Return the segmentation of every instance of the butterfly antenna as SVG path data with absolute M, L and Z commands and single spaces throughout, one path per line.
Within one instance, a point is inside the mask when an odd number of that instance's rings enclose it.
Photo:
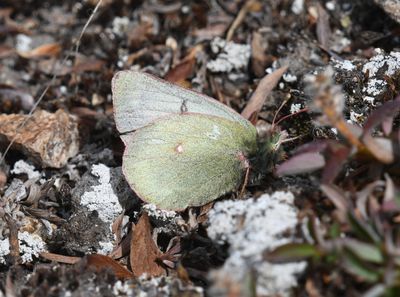
M 275 124 L 276 125 L 277 125 L 286 119 L 304 112 L 307 112 L 308 110 L 308 108 L 304 108 L 300 110 L 299 110 L 294 113 L 286 115 L 279 119 Z M 274 119 L 275 121 L 275 118 Z
M 281 110 L 288 101 L 290 99 L 287 99 L 283 101 L 281 105 L 280 105 L 278 109 L 275 113 L 272 123 L 272 127 L 275 127 L 275 121 L 277 117 L 277 116 Z

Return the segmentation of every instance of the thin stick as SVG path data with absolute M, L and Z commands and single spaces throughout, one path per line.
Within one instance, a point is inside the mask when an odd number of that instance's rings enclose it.
M 251 7 L 256 1 L 254 0 L 249 0 L 251 1 L 247 1 L 240 10 L 237 16 L 230 27 L 227 33 L 226 40 L 227 41 L 231 41 L 236 30 L 241 24 L 244 20 Z
M 54 69 L 54 73 L 50 81 L 35 103 L 22 123 L 15 129 L 14 134 L 15 135 L 6 148 L 0 159 L 0 165 L 4 163 L 5 158 L 7 154 L 15 142 L 18 132 L 24 127 L 27 122 L 32 116 L 37 107 L 43 99 L 45 95 L 50 88 L 53 84 L 58 76 L 56 71 Z M 87 28 L 101 4 L 103 0 L 99 0 L 89 18 L 82 29 L 78 39 L 76 42 L 75 51 L 75 57 L 77 56 L 81 40 Z M 71 56 L 71 54 L 69 51 L 61 63 L 61 66 L 65 66 L 67 61 Z

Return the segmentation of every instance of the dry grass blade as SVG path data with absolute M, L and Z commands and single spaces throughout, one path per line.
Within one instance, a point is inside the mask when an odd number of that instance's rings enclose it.
M 267 97 L 270 93 L 275 87 L 281 78 L 283 74 L 288 70 L 288 66 L 283 66 L 272 73 L 267 75 L 262 79 L 260 81 L 255 91 L 244 109 L 241 114 L 244 118 L 249 119 L 251 118 L 253 114 L 257 113 L 261 110 L 264 103 Z

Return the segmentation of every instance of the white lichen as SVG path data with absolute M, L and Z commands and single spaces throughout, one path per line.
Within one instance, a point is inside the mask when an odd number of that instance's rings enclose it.
M 293 114 L 300 111 L 302 107 L 303 106 L 299 103 L 295 104 L 297 103 L 293 103 L 290 108 L 290 113 Z
M 340 69 L 348 71 L 351 71 L 356 69 L 356 67 L 351 61 L 347 60 L 334 60 L 334 67 Z
M 209 61 L 207 64 L 207 68 L 212 72 L 223 72 L 228 73 L 235 70 L 241 70 L 246 68 L 250 59 L 251 51 L 250 45 L 246 44 L 239 44 L 232 42 L 227 42 L 227 43 L 220 38 L 215 38 L 211 44 L 211 48 L 213 52 L 219 53 L 215 60 Z
M 24 34 L 18 34 L 16 37 L 16 46 L 17 51 L 24 52 L 28 51 L 32 49 L 31 47 L 32 43 L 32 38 Z
M 0 264 L 6 264 L 5 258 L 4 257 L 10 253 L 10 247 L 8 238 L 6 238 L 1 240 L 0 241 Z
M 97 211 L 100 219 L 107 223 L 111 224 L 114 220 L 123 210 L 113 189 L 110 183 L 110 168 L 101 163 L 97 165 L 93 165 L 91 173 L 98 178 L 100 184 L 92 187 L 92 191 L 85 192 L 81 198 L 81 205 L 86 206 L 89 210 L 93 211 Z
M 293 13 L 298 15 L 302 13 L 304 9 L 304 0 L 294 0 L 291 7 L 291 10 Z
M 42 238 L 38 235 L 36 234 L 32 234 L 28 232 L 27 233 L 26 231 L 18 233 L 18 235 L 20 252 L 22 263 L 27 263 L 33 261 L 33 257 L 38 257 L 40 253 L 46 250 L 46 245 Z
M 28 179 L 39 179 L 41 176 L 41 174 L 37 171 L 33 165 L 29 164 L 23 160 L 20 160 L 15 163 L 13 168 L 11 171 L 12 174 L 16 174 L 17 175 L 22 174 L 26 174 L 28 177 Z
M 129 26 L 129 22 L 130 22 L 128 17 L 116 17 L 113 19 L 112 26 L 112 32 L 117 35 L 119 36 L 123 36 L 128 30 Z
M 248 274 L 252 271 L 257 271 L 257 295 L 278 295 L 287 296 L 290 288 L 297 285 L 296 274 L 301 273 L 306 266 L 305 262 L 285 264 L 272 264 L 263 260 L 262 255 L 264 251 L 273 249 L 280 245 L 294 241 L 295 228 L 298 223 L 297 211 L 293 204 L 294 196 L 289 192 L 276 192 L 271 195 L 265 194 L 258 199 L 238 200 L 234 201 L 230 200 L 216 203 L 214 207 L 210 212 L 207 231 L 210 238 L 221 244 L 228 243 L 230 255 L 222 268 L 212 273 L 212 277 L 226 277 L 231 278 L 236 282 L 243 282 Z
M 108 241 L 100 241 L 99 244 L 101 248 L 97 250 L 98 255 L 99 254 L 106 255 L 110 254 L 113 250 L 114 246 L 112 242 Z
M 174 211 L 173 211 L 158 209 L 156 205 L 152 204 L 146 204 L 143 206 L 143 210 L 146 211 L 150 218 L 151 217 L 152 217 L 160 221 L 167 222 L 173 221 L 179 215 Z
M 287 73 L 283 74 L 283 77 L 282 77 L 284 81 L 289 83 L 297 81 L 297 76 L 293 75 L 289 73 Z

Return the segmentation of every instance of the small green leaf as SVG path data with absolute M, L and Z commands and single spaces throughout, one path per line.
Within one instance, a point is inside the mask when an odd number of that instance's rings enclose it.
M 352 228 L 352 230 L 357 236 L 357 237 L 366 241 L 377 243 L 379 243 L 381 240 L 379 236 L 376 232 L 367 222 L 363 221 L 356 216 L 354 212 L 355 211 L 349 211 L 348 214 L 348 221 Z
M 375 263 L 383 263 L 384 259 L 382 252 L 377 246 L 352 239 L 346 239 L 344 243 L 345 247 L 349 249 L 353 253 L 362 260 L 363 260 Z
M 350 273 L 368 282 L 376 282 L 381 278 L 381 273 L 373 266 L 369 265 L 363 261 L 354 254 L 348 250 L 344 250 L 342 254 L 342 264 L 344 269 Z
M 276 263 L 279 262 L 290 262 L 304 260 L 308 258 L 313 257 L 317 258 L 321 256 L 321 252 L 316 246 L 306 243 L 290 243 L 281 246 L 270 252 L 264 253 L 264 259 L 268 261 Z

